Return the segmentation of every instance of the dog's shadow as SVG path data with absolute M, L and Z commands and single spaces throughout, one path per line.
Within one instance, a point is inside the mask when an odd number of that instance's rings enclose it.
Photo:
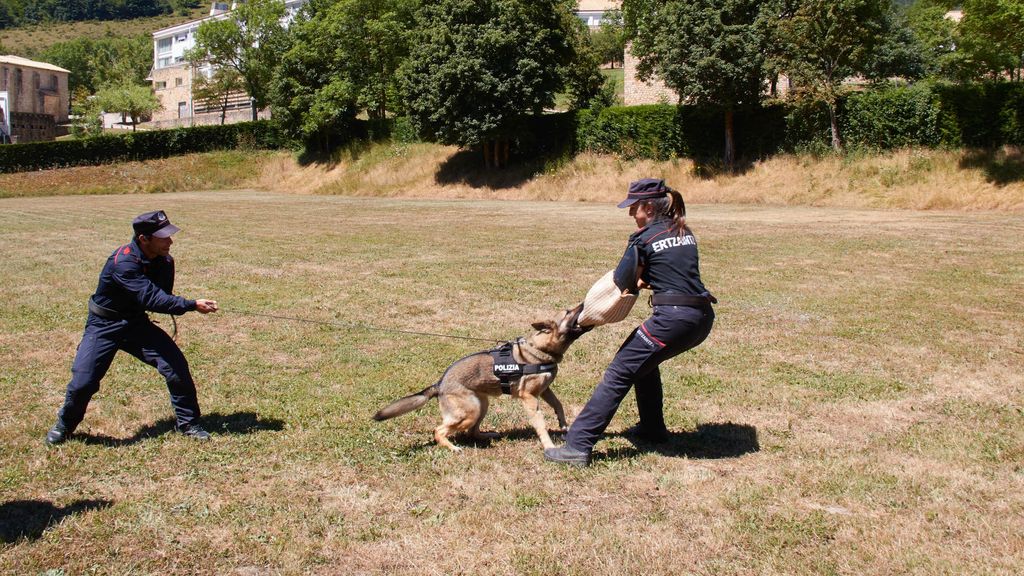
M 248 434 L 260 431 L 281 431 L 284 427 L 284 421 L 274 418 L 261 417 L 253 412 L 237 412 L 229 414 L 223 414 L 215 412 L 202 416 L 199 423 L 213 435 L 233 435 Z M 164 418 L 137 430 L 132 436 L 125 438 L 116 438 L 104 435 L 81 433 L 77 433 L 71 438 L 77 438 L 87 444 L 96 444 L 112 447 L 129 446 L 150 438 L 154 438 L 174 431 L 175 423 L 174 418 Z
M 611 433 L 607 436 L 624 438 L 631 442 L 633 446 L 612 448 L 602 453 L 595 453 L 594 460 L 614 460 L 634 457 L 642 453 L 652 452 L 671 457 L 684 457 L 698 459 L 712 459 L 733 458 L 760 451 L 760 447 L 756 428 L 749 425 L 726 422 L 701 424 L 694 431 L 682 432 L 670 431 L 668 440 L 660 443 L 654 443 L 642 440 L 627 432 Z
M 633 446 L 612 448 L 602 452 L 594 452 L 594 461 L 626 459 L 652 452 L 671 457 L 684 457 L 698 459 L 712 459 L 733 458 L 760 451 L 760 447 L 756 428 L 749 425 L 727 422 L 702 424 L 692 431 L 680 432 L 670 431 L 668 441 L 660 443 L 653 443 L 642 440 L 626 432 L 607 433 L 606 437 L 618 437 L 628 439 Z M 536 433 L 530 426 L 500 431 L 496 439 L 478 439 L 466 434 L 454 435 L 452 439 L 456 445 L 465 448 L 488 448 L 496 441 L 538 441 Z M 406 448 L 405 452 L 410 454 L 437 446 L 433 439 Z M 564 441 L 564 432 L 548 429 L 552 439 L 557 445 Z
M 462 448 L 489 448 L 494 442 L 509 441 L 524 441 L 533 440 L 539 444 L 539 438 L 532 426 L 512 429 L 504 429 L 500 431 L 492 430 L 485 430 L 499 435 L 495 438 L 475 438 L 465 433 L 456 434 L 450 437 L 454 444 Z M 403 452 L 409 454 L 432 448 L 438 447 L 437 443 L 432 439 L 407 447 Z M 553 441 L 557 444 L 563 440 L 565 432 L 549 429 L 549 433 Z
M 113 502 L 109 500 L 97 499 L 80 500 L 66 506 L 61 507 L 45 500 L 16 500 L 0 504 L 0 542 L 8 544 L 16 542 L 23 538 L 30 541 L 39 539 L 47 528 L 60 523 L 65 517 L 84 513 L 93 510 L 103 509 L 111 506 Z

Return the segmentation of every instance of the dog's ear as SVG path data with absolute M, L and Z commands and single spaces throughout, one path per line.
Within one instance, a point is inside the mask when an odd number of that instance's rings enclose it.
M 531 324 L 533 328 L 538 331 L 545 331 L 543 330 L 553 331 L 557 329 L 557 325 L 549 319 L 544 321 L 538 321 Z

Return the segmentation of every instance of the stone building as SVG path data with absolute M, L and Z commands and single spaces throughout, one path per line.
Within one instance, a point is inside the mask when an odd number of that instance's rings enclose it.
M 0 127 L 0 142 L 27 142 L 52 139 L 61 134 L 61 126 L 68 122 L 70 103 L 68 83 L 69 71 L 54 65 L 11 55 L 0 56 Z

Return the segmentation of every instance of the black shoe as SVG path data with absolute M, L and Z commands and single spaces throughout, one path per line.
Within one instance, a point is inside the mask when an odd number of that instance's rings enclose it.
M 200 441 L 207 441 L 211 439 L 211 435 L 198 424 L 193 424 L 181 427 L 176 425 L 176 431 L 184 435 Z
M 545 449 L 544 454 L 545 460 L 564 464 L 575 467 L 585 467 L 589 465 L 590 461 L 590 454 L 587 452 L 583 452 L 564 445 L 563 446 Z
M 46 444 L 51 445 L 57 445 L 63 443 L 70 437 L 71 433 L 62 422 L 58 420 L 46 435 L 45 440 Z
M 670 433 L 665 427 L 651 429 L 638 423 L 622 432 L 622 436 L 639 441 L 654 444 L 662 444 L 670 441 Z

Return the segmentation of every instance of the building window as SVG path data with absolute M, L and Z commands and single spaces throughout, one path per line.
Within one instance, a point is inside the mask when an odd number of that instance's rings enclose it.
M 154 83 L 154 87 L 157 91 L 158 90 L 166 89 L 167 85 L 166 81 L 158 81 Z
M 168 55 L 168 57 L 163 57 L 159 58 L 157 64 L 157 68 L 162 68 L 167 67 L 171 65 L 171 59 Z
M 33 74 L 32 85 L 34 90 L 38 90 L 40 87 L 40 77 L 38 72 L 34 72 Z
M 172 42 L 173 38 L 162 38 L 157 41 L 157 54 L 165 54 L 171 52 Z
M 51 75 L 50 78 L 50 87 L 51 89 L 56 91 L 58 88 L 58 79 L 56 75 Z
M 175 85 L 176 87 L 181 86 L 183 82 L 181 77 L 176 77 L 175 80 Z

